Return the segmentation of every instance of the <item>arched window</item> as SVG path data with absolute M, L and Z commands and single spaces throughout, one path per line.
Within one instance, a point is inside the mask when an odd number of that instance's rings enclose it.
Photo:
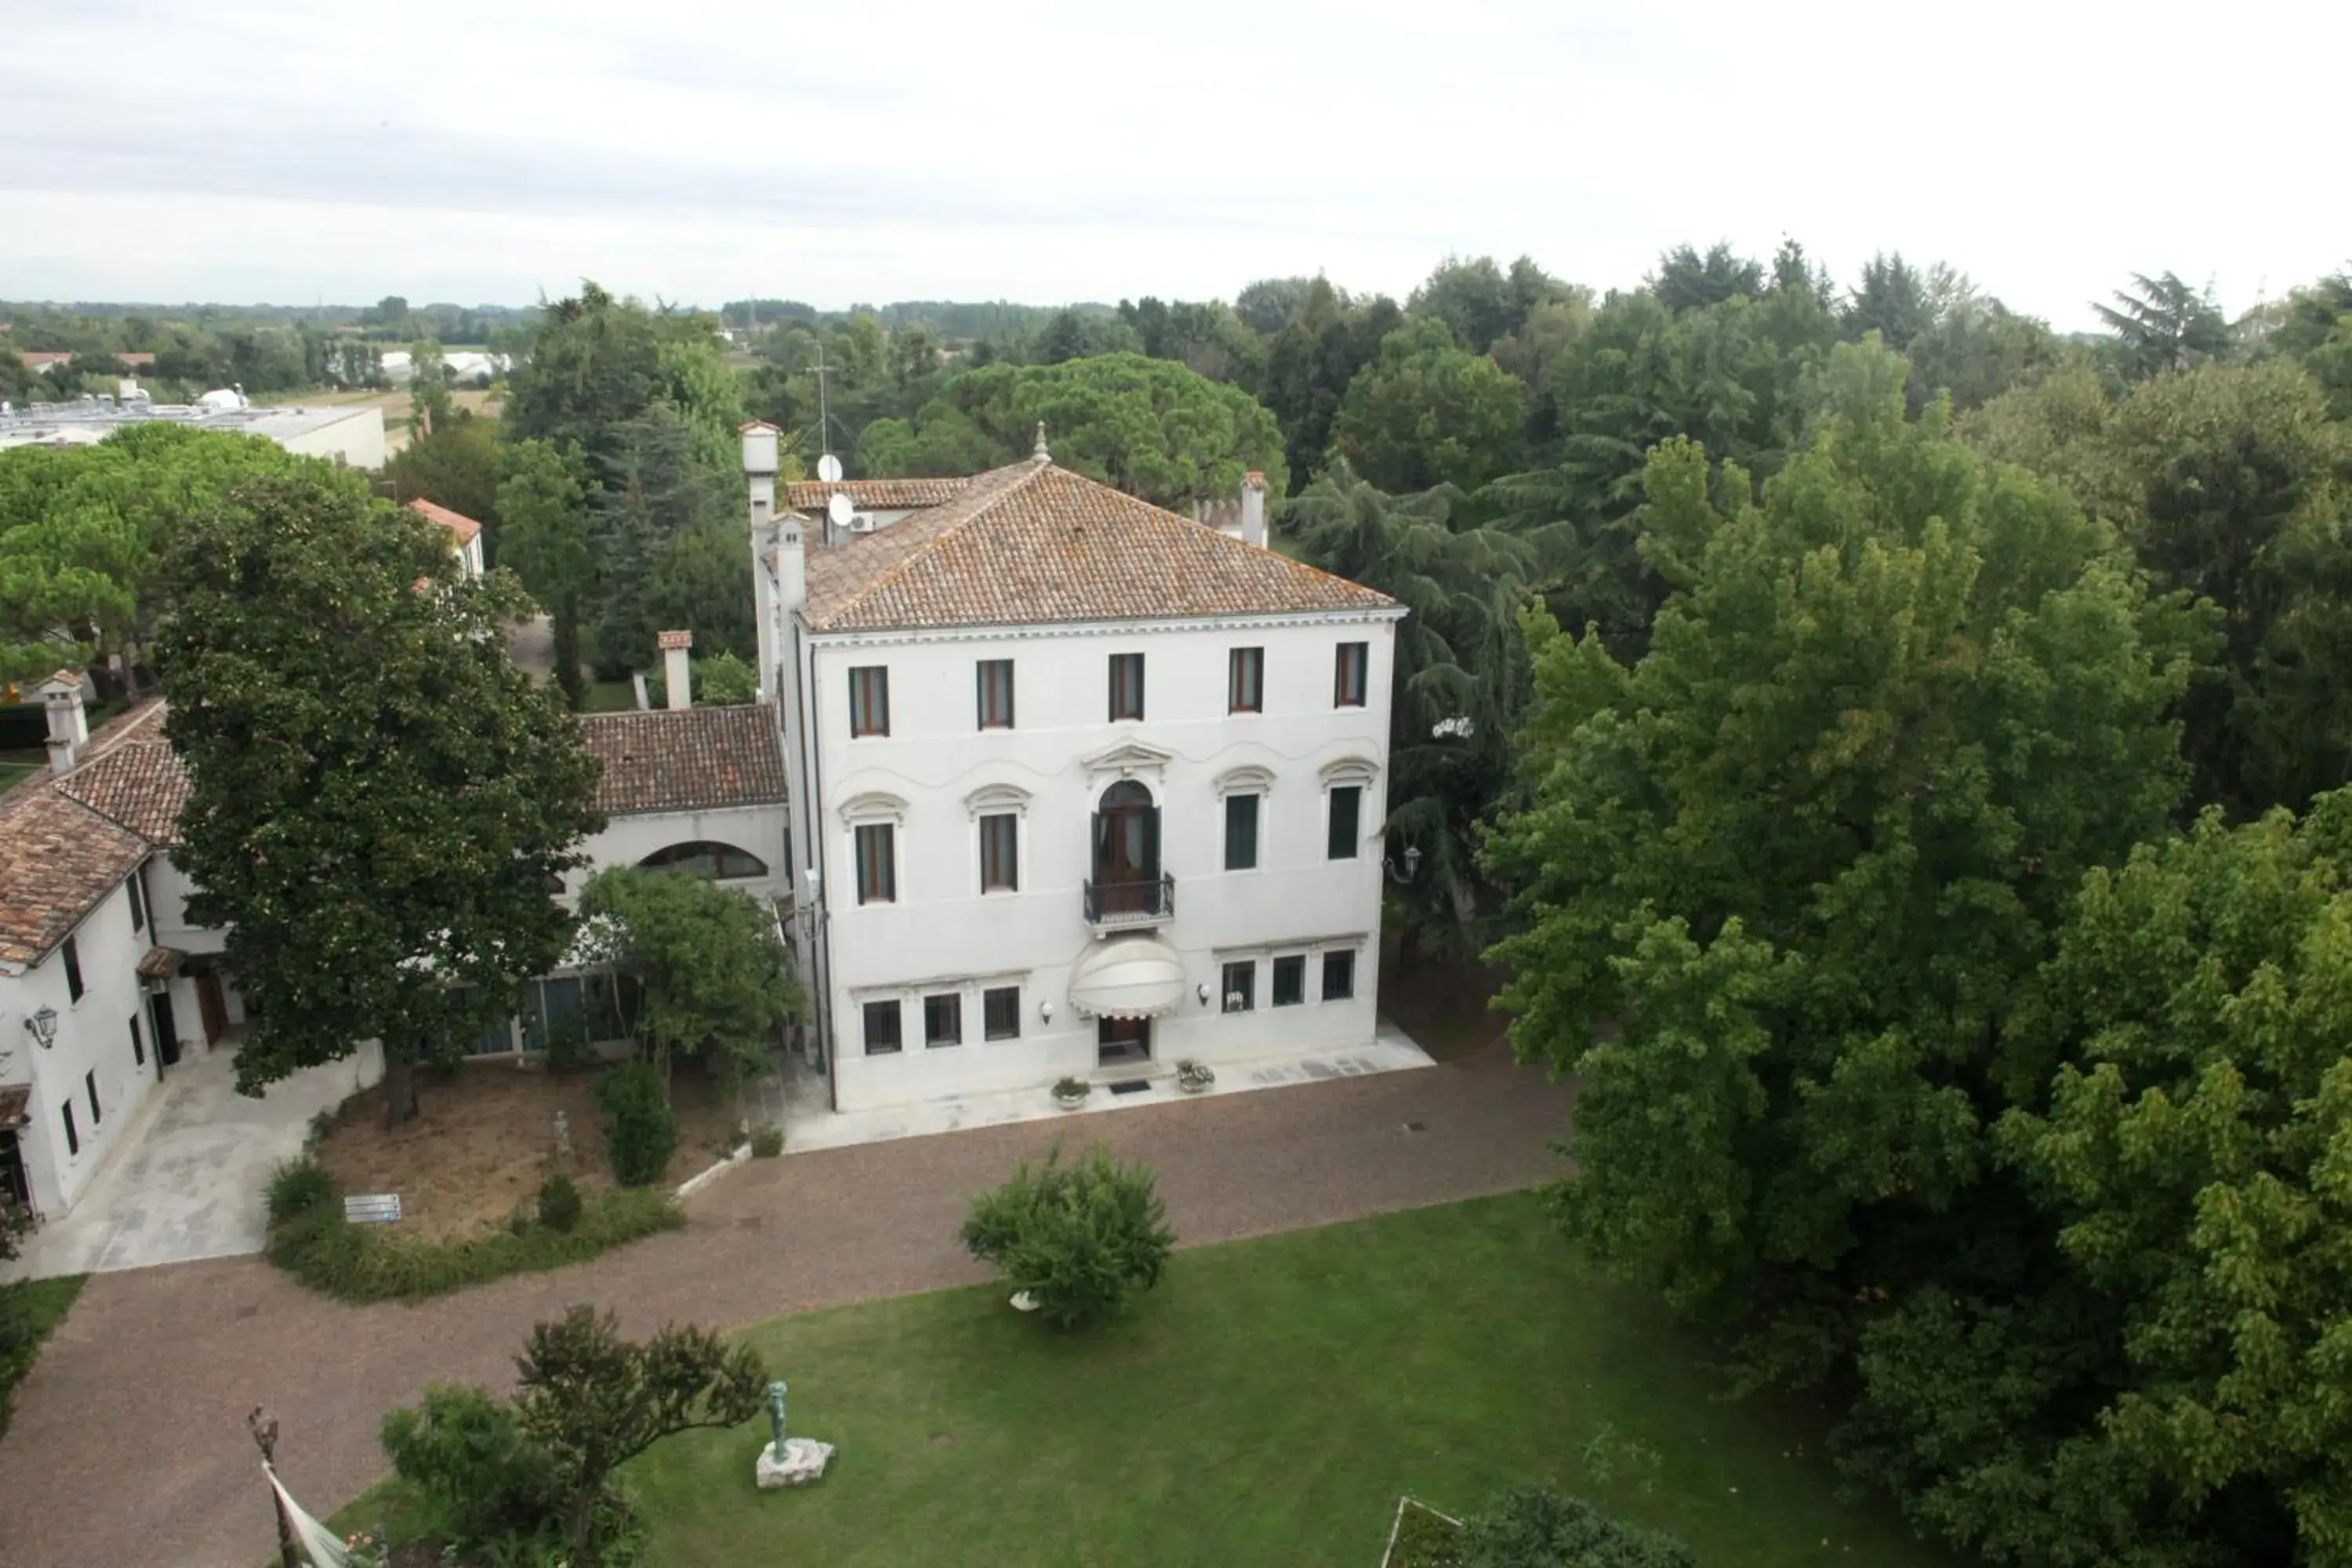
M 639 865 L 646 869 L 674 870 L 722 880 L 768 876 L 769 868 L 761 859 L 731 845 L 712 841 L 694 841 L 669 846 L 644 858 Z

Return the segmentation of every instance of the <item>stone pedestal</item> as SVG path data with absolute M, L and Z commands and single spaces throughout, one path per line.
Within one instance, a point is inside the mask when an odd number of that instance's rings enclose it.
M 755 1481 L 761 1489 L 808 1485 L 821 1478 L 835 1450 L 832 1444 L 800 1436 L 786 1437 L 784 1457 L 778 1460 L 772 1443 L 761 1446 L 755 1466 Z

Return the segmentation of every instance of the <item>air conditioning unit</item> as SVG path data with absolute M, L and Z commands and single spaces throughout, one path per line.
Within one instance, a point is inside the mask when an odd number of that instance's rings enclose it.
M 851 531 L 855 533 L 867 533 L 873 531 L 875 524 L 871 514 L 860 512 L 853 515 L 848 525 Z

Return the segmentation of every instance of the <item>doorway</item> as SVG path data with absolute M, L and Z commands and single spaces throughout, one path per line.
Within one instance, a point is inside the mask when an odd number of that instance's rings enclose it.
M 152 1037 L 158 1062 L 160 1079 L 163 1070 L 177 1065 L 180 1058 L 180 1043 L 176 1034 L 173 1007 L 167 989 L 158 989 L 151 994 L 150 1006 Z
M 1108 1066 L 1148 1062 L 1151 1056 L 1151 1021 L 1148 1018 L 1118 1019 L 1103 1018 L 1098 1021 L 1098 1065 Z
M 226 1000 L 220 978 L 216 970 L 208 967 L 194 975 L 200 1012 L 207 1047 L 215 1047 L 226 1036 L 229 1026 Z
M 20 1210 L 30 1210 L 31 1196 L 16 1131 L 13 1130 L 0 1131 L 0 1194 Z
M 1156 914 L 1160 880 L 1159 813 L 1146 786 L 1130 779 L 1113 784 L 1101 797 L 1097 813 L 1093 870 L 1102 914 Z

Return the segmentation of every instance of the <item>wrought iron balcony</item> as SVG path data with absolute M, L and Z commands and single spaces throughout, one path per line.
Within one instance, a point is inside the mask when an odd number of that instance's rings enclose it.
M 1098 930 L 1154 926 L 1173 919 L 1173 876 L 1163 876 L 1157 879 L 1099 883 L 1089 880 L 1084 884 L 1084 905 L 1087 922 Z

